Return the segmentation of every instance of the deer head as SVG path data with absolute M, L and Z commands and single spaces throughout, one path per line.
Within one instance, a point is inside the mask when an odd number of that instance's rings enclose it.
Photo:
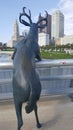
M 20 13 L 19 19 L 20 23 L 24 24 L 26 26 L 31 26 L 33 23 L 31 19 L 31 11 L 29 9 L 29 16 L 25 11 L 26 7 L 23 7 L 23 11 L 24 12 Z M 38 29 L 39 28 L 45 28 L 43 27 L 47 26 L 47 20 L 48 14 L 46 10 L 45 13 L 46 11 L 46 16 L 47 17 L 43 18 L 36 23 Z M 26 16 L 29 20 L 29 23 L 22 19 L 22 16 Z M 39 23 L 43 22 L 41 21 L 45 21 L 45 24 L 39 25 Z

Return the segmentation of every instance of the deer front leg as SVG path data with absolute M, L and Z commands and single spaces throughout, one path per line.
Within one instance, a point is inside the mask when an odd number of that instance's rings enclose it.
M 35 103 L 34 110 L 36 119 L 37 127 L 37 128 L 41 128 L 41 125 L 39 121 L 37 109 L 37 105 Z
M 18 122 L 18 126 L 17 130 L 21 130 L 19 129 L 21 128 L 23 124 L 22 115 L 22 103 L 15 103 L 15 106 L 17 118 Z

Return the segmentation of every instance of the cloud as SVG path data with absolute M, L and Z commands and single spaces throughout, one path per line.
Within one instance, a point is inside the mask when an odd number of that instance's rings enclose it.
M 60 1 L 57 6 L 59 10 L 62 10 L 60 11 L 64 14 L 65 18 L 65 26 L 64 31 L 65 29 L 65 34 L 70 35 L 72 34 L 73 36 L 73 0 L 60 0 Z

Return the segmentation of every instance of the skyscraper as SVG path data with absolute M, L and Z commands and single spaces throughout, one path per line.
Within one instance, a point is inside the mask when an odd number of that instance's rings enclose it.
M 38 32 L 40 33 L 44 32 L 43 33 L 49 34 L 49 38 L 51 38 L 51 15 L 49 13 L 47 19 L 48 23 L 47 26 L 43 29 L 38 29 Z M 38 17 L 39 20 L 45 17 L 41 16 L 41 14 L 39 14 L 39 19 Z M 43 24 L 44 24 L 44 22 L 43 20 L 40 24 L 40 25 Z
M 16 19 L 14 23 L 13 34 L 11 38 L 7 43 L 7 46 L 10 47 L 15 47 L 17 42 L 21 41 L 24 37 L 24 36 L 19 34 L 19 28 L 18 21 Z
M 16 41 L 19 39 L 19 29 L 18 22 L 19 21 L 15 20 L 14 25 L 14 31 L 13 36 L 13 40 Z
M 65 36 L 64 35 L 64 16 L 61 11 L 58 10 L 56 11 L 52 14 L 52 19 L 51 23 L 52 21 L 51 28 L 51 38 L 56 38 L 54 39 L 61 37 Z

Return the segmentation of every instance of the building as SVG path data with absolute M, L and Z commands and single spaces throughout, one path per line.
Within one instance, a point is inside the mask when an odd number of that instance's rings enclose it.
M 61 12 L 61 11 L 58 10 L 56 11 L 52 14 L 52 19 L 51 23 L 52 21 L 51 26 L 51 38 L 55 37 L 54 38 L 56 39 L 57 38 L 63 37 L 64 35 L 64 16 Z
M 55 45 L 62 45 L 73 44 L 73 35 L 66 35 L 66 36 L 59 38 L 58 37 L 55 41 Z
M 39 33 L 38 36 L 38 42 L 39 46 L 44 46 L 49 45 L 49 34 L 47 34 L 43 32 L 41 33 Z
M 20 37 L 19 30 L 18 22 L 19 21 L 15 20 L 14 25 L 14 32 L 12 38 L 14 41 L 20 40 L 19 39 L 19 35 Z
M 43 29 L 39 28 L 38 31 L 40 33 L 44 33 L 49 34 L 49 38 L 51 38 L 51 15 L 49 13 L 47 19 L 48 23 L 47 26 Z M 42 14 L 39 14 L 38 20 L 41 20 L 42 18 L 46 18 L 40 15 Z M 39 25 L 44 24 L 46 22 L 42 21 Z
M 69 35 L 62 37 L 61 40 L 61 45 L 73 44 L 73 35 Z
M 15 47 L 16 43 L 23 39 L 24 37 L 24 36 L 19 34 L 19 28 L 18 21 L 16 19 L 14 23 L 14 28 L 13 35 L 9 41 L 7 43 L 7 47 Z
M 29 29 L 28 31 L 27 29 L 23 31 L 22 34 L 25 38 L 26 37 L 29 31 Z
M 55 45 L 61 45 L 61 38 L 57 38 L 55 41 Z

